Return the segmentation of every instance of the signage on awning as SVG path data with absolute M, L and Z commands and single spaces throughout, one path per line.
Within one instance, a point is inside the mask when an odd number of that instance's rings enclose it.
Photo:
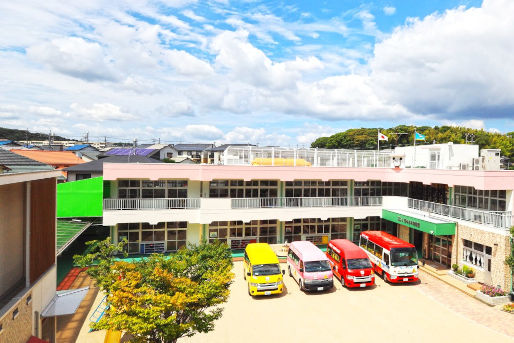
M 454 235 L 456 226 L 455 222 L 451 222 L 425 216 L 401 210 L 390 210 L 382 209 L 382 218 L 402 225 L 434 235 Z

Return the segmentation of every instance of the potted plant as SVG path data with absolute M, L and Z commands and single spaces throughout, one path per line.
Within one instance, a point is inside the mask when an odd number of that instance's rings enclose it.
M 475 297 L 485 303 L 491 306 L 497 306 L 495 305 L 505 304 L 509 302 L 508 292 L 502 290 L 499 286 L 495 286 L 484 284 L 481 288 L 476 294 Z

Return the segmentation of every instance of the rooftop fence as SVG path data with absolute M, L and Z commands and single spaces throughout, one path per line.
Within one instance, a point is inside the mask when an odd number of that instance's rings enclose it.
M 376 150 L 357 150 L 335 149 L 321 149 L 303 148 L 297 149 L 293 148 L 271 147 L 237 146 L 231 146 L 224 152 L 223 159 L 223 164 L 228 165 L 257 165 L 323 167 L 375 167 L 388 168 L 392 167 L 392 154 L 391 150 L 378 151 Z
M 486 211 L 443 204 L 408 198 L 408 207 L 414 209 L 423 211 L 443 216 L 472 222 L 492 227 L 508 230 L 513 224 L 513 219 L 512 212 L 494 211 Z

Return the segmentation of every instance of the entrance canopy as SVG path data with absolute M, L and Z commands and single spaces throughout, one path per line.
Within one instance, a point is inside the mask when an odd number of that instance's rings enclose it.
M 55 296 L 42 312 L 41 316 L 45 317 L 49 317 L 66 315 L 75 313 L 80 304 L 88 292 L 89 286 L 84 288 L 62 291 L 57 291 Z
M 390 210 L 382 209 L 382 218 L 386 219 L 395 223 L 399 224 L 434 235 L 454 235 L 456 226 L 455 222 L 446 221 L 425 215 L 403 210 Z

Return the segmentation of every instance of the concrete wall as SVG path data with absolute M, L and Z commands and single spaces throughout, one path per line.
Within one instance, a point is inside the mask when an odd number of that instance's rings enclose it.
M 201 197 L 200 193 L 201 189 L 201 185 L 202 181 L 197 181 L 189 180 L 188 183 L 188 198 L 199 198 Z
M 194 244 L 198 244 L 201 242 L 202 236 L 201 238 L 202 232 L 202 224 L 190 223 L 188 223 L 187 230 L 187 242 L 190 243 Z
M 24 236 L 25 228 L 24 208 L 25 204 L 25 187 L 24 183 L 16 183 L 14 184 L 0 186 L 0 217 L 0 297 L 24 279 L 25 245 L 25 240 Z
M 476 277 L 477 281 L 495 285 L 500 285 L 502 289 L 509 290 L 511 286 L 510 271 L 508 267 L 504 262 L 506 258 L 510 253 L 510 245 L 509 236 L 504 234 L 486 231 L 458 223 L 457 226 L 457 233 L 454 241 L 452 255 L 452 264 L 456 263 L 460 266 L 464 265 L 463 258 L 463 239 L 478 243 L 492 247 L 491 272 L 487 272 L 487 268 L 482 269 L 470 264 L 468 266 L 474 269 L 476 273 Z

